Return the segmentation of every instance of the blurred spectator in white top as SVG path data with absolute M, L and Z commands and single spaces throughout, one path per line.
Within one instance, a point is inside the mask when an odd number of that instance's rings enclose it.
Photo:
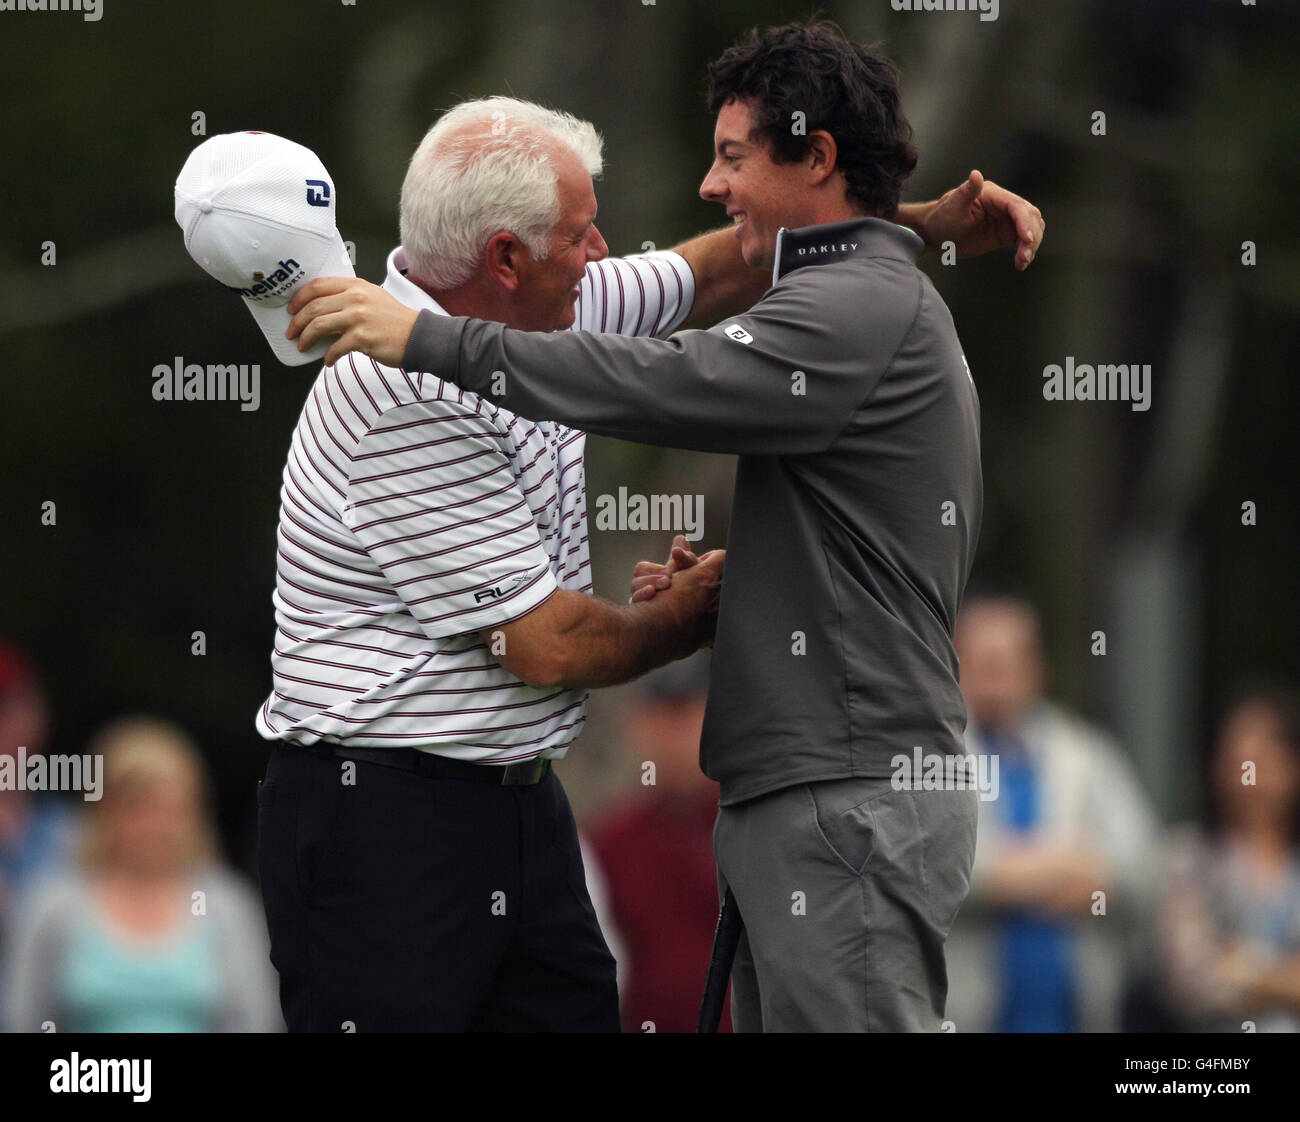
M 103 730 L 87 750 L 103 757 L 103 795 L 88 805 L 83 850 L 76 869 L 33 888 L 17 914 L 9 947 L 9 989 L 5 1020 L 10 1031 L 137 1032 L 271 1031 L 281 1028 L 263 914 L 250 888 L 220 862 L 206 805 L 206 777 L 198 749 L 178 727 L 157 718 L 139 717 L 116 721 Z
M 1229 709 L 1220 726 L 1212 758 L 1210 782 L 1216 820 L 1213 832 L 1185 831 L 1174 840 L 1163 896 L 1160 929 L 1169 1010 L 1189 1029 L 1240 1032 L 1249 1020 L 1257 1031 L 1300 1031 L 1300 853 L 1295 834 L 1300 815 L 1300 703 L 1287 692 L 1271 688 L 1249 693 Z
M 956 623 L 955 642 L 961 665 L 961 683 L 969 711 L 967 751 L 998 757 L 998 797 L 982 802 L 971 890 L 948 941 L 950 986 L 947 1016 L 959 1031 L 1026 1032 L 1118 1031 L 1127 981 L 1151 921 L 1146 906 L 1156 878 L 1156 822 L 1125 754 L 1103 733 L 1043 697 L 1046 669 L 1037 611 L 1017 597 L 970 598 Z

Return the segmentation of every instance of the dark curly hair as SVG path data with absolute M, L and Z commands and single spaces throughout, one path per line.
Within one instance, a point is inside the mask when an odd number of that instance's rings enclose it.
M 796 110 L 804 114 L 805 134 L 820 129 L 832 135 L 838 148 L 837 165 L 846 178 L 848 199 L 869 214 L 890 217 L 897 209 L 902 185 L 918 163 L 912 130 L 901 111 L 897 67 L 874 47 L 851 42 L 836 24 L 818 19 L 749 32 L 708 67 L 708 106 L 714 115 L 733 99 L 750 103 L 755 118 L 754 137 L 764 139 L 775 162 L 786 163 L 801 159 L 808 152 L 809 138 L 792 130 Z

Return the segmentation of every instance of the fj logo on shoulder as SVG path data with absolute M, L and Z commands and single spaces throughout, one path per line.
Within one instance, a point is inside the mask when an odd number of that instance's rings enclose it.
M 750 344 L 753 340 L 753 336 L 737 323 L 733 323 L 723 328 L 723 333 L 733 340 L 745 344 Z

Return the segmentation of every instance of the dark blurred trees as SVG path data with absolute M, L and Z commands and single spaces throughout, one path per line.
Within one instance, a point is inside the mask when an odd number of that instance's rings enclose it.
M 75 748 L 98 722 L 127 708 L 164 712 L 196 732 L 216 770 L 225 824 L 238 851 L 248 839 L 249 787 L 266 757 L 251 720 L 269 685 L 274 536 L 282 460 L 311 372 L 274 365 L 247 313 L 189 262 L 171 216 L 173 179 L 193 144 L 192 113 L 204 112 L 208 134 L 255 126 L 313 146 L 336 176 L 343 235 L 357 243 L 359 273 L 377 281 L 396 235 L 396 197 L 409 153 L 441 107 L 495 91 L 551 102 L 595 121 L 608 140 L 600 224 L 615 253 L 668 245 L 722 218 L 694 195 L 708 158 L 711 123 L 702 105 L 703 65 L 748 25 L 806 15 L 803 6 L 774 3 L 434 3 L 154 5 L 106 0 L 103 20 L 88 24 L 73 12 L 0 15 L 0 182 L 0 327 L 6 355 L 1 631 L 30 648 L 50 683 L 57 748 Z M 1300 104 L 1294 96 L 1295 16 L 1272 7 L 1199 0 L 1005 5 L 993 24 L 966 13 L 894 14 L 884 2 L 829 7 L 853 35 L 881 40 L 900 62 L 923 156 L 913 196 L 936 195 L 974 167 L 1038 201 L 1049 219 L 1048 247 L 1027 275 L 1015 274 L 1003 256 L 928 268 L 951 306 L 983 399 L 987 512 L 977 574 L 1024 588 L 1044 606 L 1060 696 L 1121 728 L 1169 810 L 1187 810 L 1206 725 L 1236 674 L 1257 667 L 1296 676 L 1294 390 L 1300 274 L 1294 230 Z M 709 545 L 725 528 L 727 461 L 593 440 L 588 489 L 707 490 Z M 1153 409 L 1044 402 L 1041 368 L 1066 356 L 1154 365 Z M 154 364 L 185 359 L 262 364 L 262 407 L 254 414 L 223 403 L 155 403 L 149 395 Z M 599 591 L 618 596 L 629 560 L 663 550 L 656 535 L 592 533 Z M 599 700 L 579 752 L 599 765 L 616 721 L 617 695 Z M 1109 633 L 1107 660 L 1088 654 L 1095 629 Z M 1242 501 L 1258 503 L 1258 526 L 1241 526 Z M 1090 113 L 1107 112 L 1107 136 L 1090 134 Z M 1257 242 L 1258 265 L 1240 265 L 1244 240 Z M 57 526 L 40 524 L 43 501 L 57 503 Z M 191 634 L 206 632 L 207 655 L 191 656 Z M 56 243 L 57 265 L 40 265 L 44 242 Z M 578 780 L 579 802 L 601 788 Z

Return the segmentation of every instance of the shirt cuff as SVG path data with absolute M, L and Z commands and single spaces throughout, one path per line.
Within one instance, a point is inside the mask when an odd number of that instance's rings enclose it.
M 403 369 L 432 374 L 460 384 L 456 376 L 459 368 L 459 344 L 464 325 L 464 319 L 438 315 L 423 309 L 418 315 L 407 342 L 403 360 Z

